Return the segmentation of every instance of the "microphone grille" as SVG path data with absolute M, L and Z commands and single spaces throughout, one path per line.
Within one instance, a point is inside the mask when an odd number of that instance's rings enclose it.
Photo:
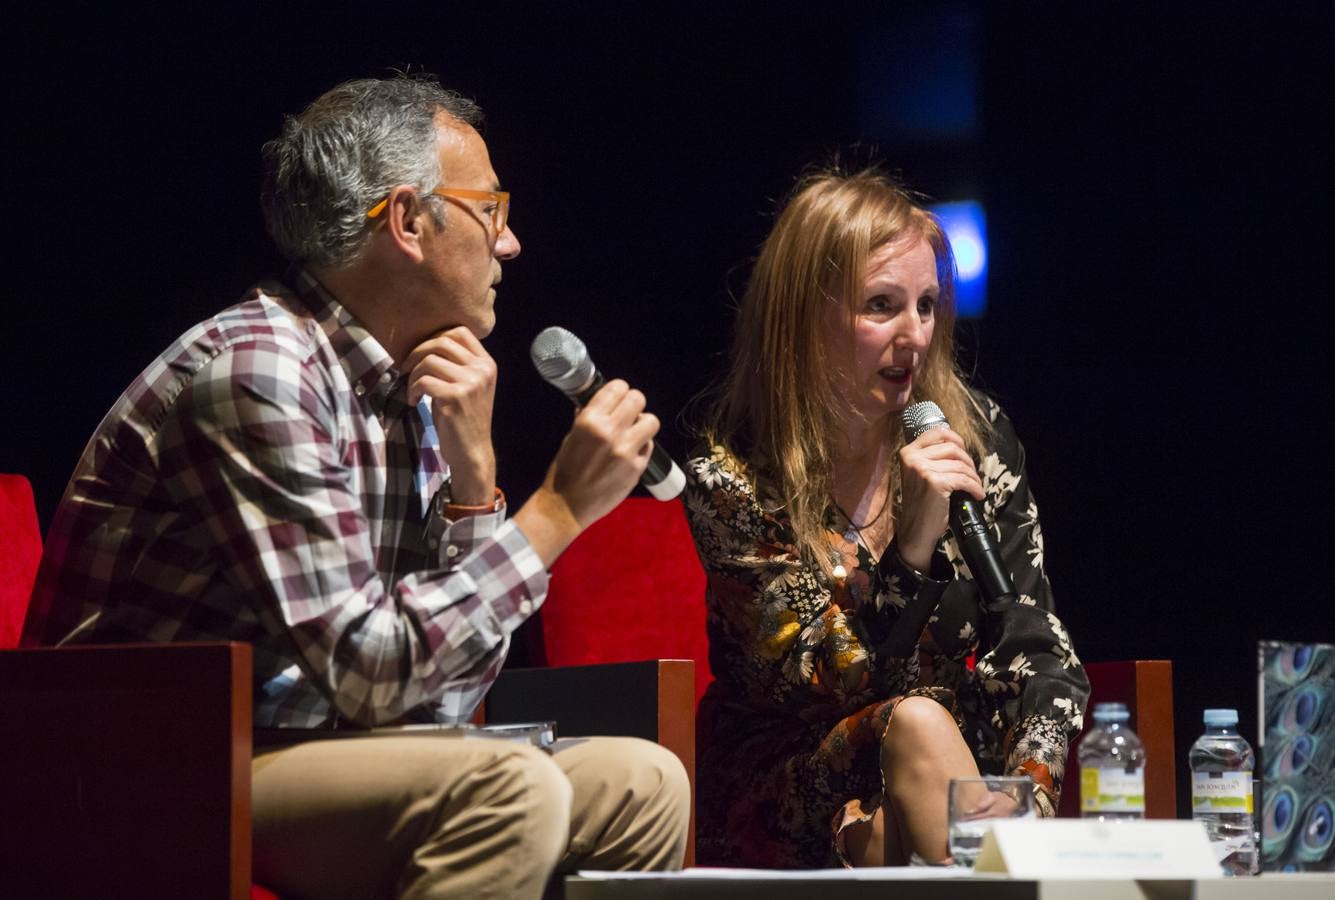
M 578 390 L 587 383 L 592 374 L 592 364 L 585 344 L 571 332 L 557 325 L 545 329 L 536 336 L 531 345 L 530 356 L 539 374 L 547 381 L 567 393 Z
M 932 401 L 919 401 L 908 406 L 901 412 L 906 435 L 906 439 L 910 442 L 914 440 L 927 430 L 938 427 L 949 427 L 947 420 L 938 405 Z

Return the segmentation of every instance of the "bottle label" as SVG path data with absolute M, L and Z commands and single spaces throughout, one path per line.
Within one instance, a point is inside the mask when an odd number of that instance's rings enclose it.
M 1081 770 L 1081 813 L 1129 812 L 1143 813 L 1145 809 L 1144 772 L 1142 767 L 1129 772 L 1122 768 L 1085 768 Z
M 1194 772 L 1192 786 L 1193 813 L 1253 813 L 1252 771 L 1228 771 L 1224 772 Z

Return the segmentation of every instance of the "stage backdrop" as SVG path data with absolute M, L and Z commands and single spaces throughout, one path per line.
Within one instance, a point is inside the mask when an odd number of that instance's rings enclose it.
M 227 7 L 187 22 L 171 11 L 75 13 L 62 6 L 34 7 L 13 22 L 7 179 L 8 295 L 0 321 L 0 468 L 32 477 L 44 524 L 87 437 L 125 384 L 182 329 L 234 300 L 253 279 L 281 267 L 264 238 L 257 209 L 258 147 L 293 112 L 338 80 L 402 69 L 431 71 L 483 104 L 494 165 L 514 197 L 512 221 L 525 249 L 505 270 L 490 349 L 501 365 L 496 431 L 503 482 L 516 504 L 536 485 L 572 413 L 530 370 L 526 345 L 541 327 L 561 323 L 584 337 L 603 370 L 642 386 L 667 429 L 663 442 L 681 455 L 692 439 L 675 417 L 721 369 L 736 296 L 775 207 L 803 165 L 843 147 L 847 157 L 876 151 L 913 185 L 942 200 L 969 192 L 986 204 L 990 241 L 989 312 L 963 336 L 968 370 L 1008 408 L 1028 449 L 1059 609 L 1084 658 L 1165 657 L 1175 661 L 1182 763 L 1204 706 L 1238 706 L 1245 735 L 1255 738 L 1255 642 L 1259 637 L 1332 641 L 1328 450 L 1322 427 L 1331 414 L 1329 160 L 1332 11 L 1324 4 L 1225 4 L 1202 11 L 942 6 L 940 16 L 837 2 L 756 14 L 690 4 L 637 9 L 611 2 L 549 11 L 459 9 L 459 4 L 407 3 L 367 10 Z

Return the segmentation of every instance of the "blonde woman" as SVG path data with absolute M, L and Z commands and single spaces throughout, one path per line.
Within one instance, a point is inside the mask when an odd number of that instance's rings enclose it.
M 805 867 L 944 862 L 947 858 L 946 791 L 949 778 L 990 772 L 1030 775 L 1040 815 L 1055 813 L 1068 742 L 1079 731 L 1088 683 L 1054 607 L 1043 565 L 1043 541 L 1018 439 L 997 404 L 962 381 L 954 361 L 953 260 L 940 225 L 891 180 L 875 171 L 817 173 L 800 182 L 762 247 L 739 312 L 731 365 L 705 430 L 705 453 L 688 464 L 687 511 L 708 580 L 708 625 L 715 682 L 701 706 L 698 859 L 705 864 Z M 948 497 L 957 490 L 981 500 L 1019 599 L 989 605 L 983 601 L 948 530 Z M 906 404 L 925 399 L 938 403 L 950 423 L 906 443 L 900 415 Z M 926 627 L 894 628 L 903 609 L 932 609 Z

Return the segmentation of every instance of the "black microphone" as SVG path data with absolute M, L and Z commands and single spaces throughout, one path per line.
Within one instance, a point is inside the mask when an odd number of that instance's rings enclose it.
M 968 566 L 986 601 L 990 605 L 1004 599 L 1015 600 L 1016 593 L 1011 576 L 1006 569 L 984 518 L 982 504 L 963 491 L 956 491 L 951 494 L 949 505 L 949 519 L 950 527 Z M 940 408 L 933 401 L 921 401 L 904 408 L 902 415 L 907 441 L 912 441 L 930 428 L 950 427 Z
M 563 392 L 579 407 L 584 406 L 605 382 L 603 375 L 594 367 L 585 345 L 581 340 L 566 329 L 552 326 L 539 333 L 532 343 L 530 354 L 537 371 L 548 382 Z M 661 501 L 673 500 L 685 487 L 685 475 L 666 452 L 654 441 L 651 458 L 640 481 L 650 494 Z

